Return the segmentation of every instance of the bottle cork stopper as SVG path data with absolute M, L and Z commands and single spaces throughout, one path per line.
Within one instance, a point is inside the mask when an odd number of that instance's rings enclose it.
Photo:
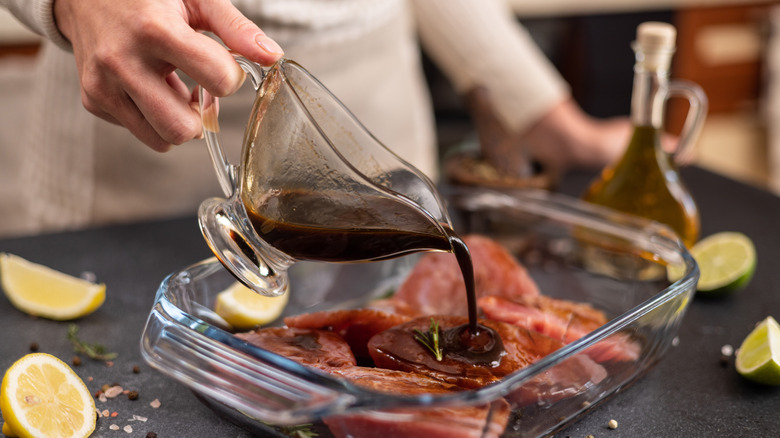
M 667 49 L 674 49 L 676 42 L 676 29 L 672 24 L 661 22 L 646 22 L 639 25 L 637 29 L 637 43 L 642 46 L 644 50 Z
M 635 49 L 642 53 L 638 60 L 638 66 L 648 71 L 661 72 L 668 72 L 670 65 L 672 55 L 676 47 L 676 29 L 672 24 L 661 22 L 646 22 L 639 25 L 637 29 L 637 37 L 635 43 Z

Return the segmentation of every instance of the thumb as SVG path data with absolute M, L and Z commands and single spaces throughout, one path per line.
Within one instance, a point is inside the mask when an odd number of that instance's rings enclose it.
M 265 65 L 272 64 L 282 57 L 284 53 L 281 47 L 261 30 L 257 25 L 242 14 L 229 0 L 212 2 L 210 1 L 202 2 L 202 6 L 205 17 L 209 17 L 211 31 L 215 34 L 232 50 L 255 62 Z

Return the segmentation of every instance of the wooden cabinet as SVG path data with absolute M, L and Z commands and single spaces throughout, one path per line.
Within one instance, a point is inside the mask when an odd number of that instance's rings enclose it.
M 706 7 L 677 10 L 674 14 L 674 23 L 678 30 L 678 48 L 674 58 L 672 77 L 678 79 L 686 79 L 701 85 L 709 99 L 710 114 L 714 114 L 756 109 L 762 90 L 762 77 L 764 53 L 768 29 L 768 12 L 770 4 L 759 4 L 728 7 Z M 668 125 L 671 131 L 678 132 L 688 108 L 686 103 L 674 101 L 670 104 Z

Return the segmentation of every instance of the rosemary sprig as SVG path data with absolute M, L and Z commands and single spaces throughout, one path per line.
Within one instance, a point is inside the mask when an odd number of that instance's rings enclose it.
M 257 420 L 269 427 L 273 428 L 277 430 L 283 434 L 292 438 L 311 438 L 319 436 L 319 434 L 313 431 L 312 428 L 313 424 L 309 423 L 301 424 L 297 425 L 283 426 L 275 425 L 271 423 L 261 420 Z
M 440 344 L 440 340 L 439 325 L 437 321 L 436 322 L 432 316 L 429 329 L 426 333 L 418 329 L 414 329 L 414 339 L 432 352 L 437 361 L 441 361 L 443 358 L 443 350 Z
M 291 426 L 287 426 L 282 428 L 283 432 L 289 436 L 295 438 L 310 438 L 319 436 L 317 433 L 311 430 L 311 424 L 307 423 L 308 424 L 303 424 Z
M 75 353 L 83 354 L 92 359 L 97 360 L 111 360 L 117 357 L 118 353 L 108 352 L 105 346 L 98 344 L 90 344 L 85 342 L 78 338 L 77 334 L 79 329 L 76 324 L 69 324 L 67 336 L 73 345 Z

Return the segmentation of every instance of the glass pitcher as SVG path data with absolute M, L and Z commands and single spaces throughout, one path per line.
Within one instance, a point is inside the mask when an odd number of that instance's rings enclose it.
M 345 106 L 314 77 L 292 60 L 282 59 L 267 70 L 241 56 L 235 56 L 257 93 L 244 137 L 240 163 L 236 166 L 228 162 L 220 146 L 218 134 L 217 101 L 204 89 L 200 88 L 200 104 L 205 138 L 221 186 L 228 199 L 212 198 L 204 201 L 199 208 L 199 223 L 205 239 L 219 260 L 243 283 L 263 295 L 276 296 L 285 293 L 289 288 L 286 270 L 297 260 L 313 260 L 329 262 L 360 262 L 384 259 L 422 250 L 450 251 L 451 224 L 443 203 L 430 179 L 388 149 L 367 131 Z

